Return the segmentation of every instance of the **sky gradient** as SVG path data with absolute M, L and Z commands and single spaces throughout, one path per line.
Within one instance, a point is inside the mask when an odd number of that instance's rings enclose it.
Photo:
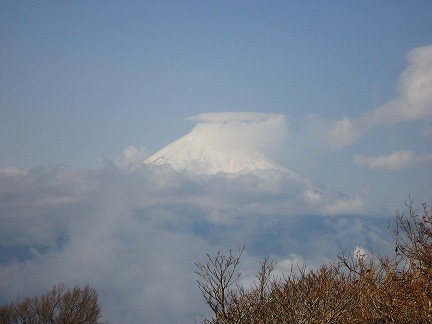
M 37 164 L 62 163 L 72 166 L 95 166 L 104 155 L 116 156 L 128 145 L 143 146 L 153 152 L 187 132 L 191 126 L 184 118 L 201 113 L 217 111 L 247 111 L 281 113 L 290 118 L 300 118 L 311 113 L 332 120 L 347 116 L 357 116 L 391 99 L 395 94 L 397 79 L 407 65 L 405 57 L 411 49 L 431 43 L 431 5 L 429 1 L 397 2 L 353 2 L 329 1 L 324 5 L 317 2 L 217 2 L 131 2 L 126 5 L 117 2 L 89 3 L 80 1 L 68 3 L 2 1 L 1 6 L 1 123 L 1 165 L 29 167 Z
M 341 247 L 392 252 L 393 239 L 385 226 L 410 196 L 418 203 L 432 201 L 432 1 L 102 1 L 0 1 L 0 302 L 6 302 L 20 295 L 42 293 L 60 281 L 72 284 L 88 282 L 99 290 L 105 316 L 112 322 L 142 323 L 144 317 L 151 323 L 191 323 L 205 313 L 193 275 L 194 263 L 210 252 L 247 245 L 243 265 L 247 280 L 251 279 L 260 259 L 269 256 L 279 261 L 278 272 L 288 268 L 293 262 L 305 259 L 311 268 L 334 258 Z M 283 174 L 267 173 L 234 177 L 196 175 L 155 168 L 141 163 L 163 147 L 192 131 L 204 137 L 224 118 L 233 118 L 235 112 L 275 114 L 278 122 L 271 127 L 258 123 L 237 133 L 234 122 L 225 127 L 232 147 L 266 145 L 269 157 L 300 176 L 294 180 Z M 325 194 L 318 196 L 309 189 L 318 185 Z

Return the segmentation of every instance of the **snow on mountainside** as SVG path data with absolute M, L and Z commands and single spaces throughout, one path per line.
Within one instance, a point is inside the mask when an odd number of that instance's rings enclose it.
M 238 173 L 256 170 L 274 169 L 275 170 L 288 170 L 270 159 L 257 152 L 243 151 L 242 150 L 234 151 L 207 145 L 203 142 L 197 140 L 193 138 L 193 134 L 189 134 L 170 144 L 144 161 L 150 163 L 160 165 L 167 165 L 178 171 L 184 170 L 200 174 L 215 174 L 219 172 L 232 173 Z

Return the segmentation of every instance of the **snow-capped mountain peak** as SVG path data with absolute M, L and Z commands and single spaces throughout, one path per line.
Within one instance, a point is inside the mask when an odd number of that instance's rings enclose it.
M 191 133 L 184 137 L 170 144 L 147 159 L 143 162 L 159 165 L 167 165 L 178 171 L 184 170 L 200 174 L 215 174 L 219 172 L 234 173 L 249 172 L 253 170 L 275 169 L 276 170 L 286 170 L 285 168 L 261 154 L 257 152 L 225 149 L 200 143 L 191 139 Z
M 243 173 L 258 170 L 271 170 L 290 171 L 261 153 L 263 146 L 272 144 L 267 140 L 271 136 L 276 137 L 273 130 L 284 127 L 284 121 L 280 115 L 268 114 L 238 113 L 212 113 L 198 116 L 198 123 L 190 133 L 173 142 L 144 161 L 146 163 L 169 166 L 178 171 L 184 170 L 200 174 L 215 174 L 219 172 L 230 173 Z

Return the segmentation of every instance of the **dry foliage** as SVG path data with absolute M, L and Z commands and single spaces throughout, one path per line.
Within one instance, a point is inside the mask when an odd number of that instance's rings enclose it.
M 98 323 L 101 316 L 101 309 L 98 303 L 98 294 L 96 290 L 92 288 L 87 284 L 82 288 L 75 286 L 73 289 L 67 288 L 64 284 L 60 283 L 45 294 L 39 297 L 28 297 L 10 304 L 9 306 L 4 306 L 0 307 L 0 323 L 5 324 L 16 324 L 20 323 L 39 324 L 80 324 L 94 324 Z
M 228 258 L 219 252 L 214 259 L 208 255 L 208 262 L 204 264 L 197 263 L 198 284 L 205 301 L 215 315 L 210 319 L 205 318 L 202 323 L 369 323 L 432 323 L 432 218 L 427 205 L 422 205 L 421 213 L 414 208 L 412 199 L 407 205 L 408 213 L 397 213 L 394 231 L 396 238 L 395 257 L 379 257 L 369 253 L 353 255 L 342 252 L 338 257 L 339 262 L 321 266 L 318 270 L 307 271 L 305 268 L 293 269 L 281 278 L 275 278 L 270 275 L 276 264 L 265 259 L 261 264 L 261 268 L 257 275 L 257 283 L 253 289 L 246 290 L 237 282 L 241 275 L 237 270 L 244 247 L 235 257 L 230 251 Z

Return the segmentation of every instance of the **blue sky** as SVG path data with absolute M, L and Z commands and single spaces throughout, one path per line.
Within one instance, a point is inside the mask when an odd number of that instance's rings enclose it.
M 87 282 L 99 289 L 107 317 L 113 322 L 141 323 L 144 313 L 150 323 L 190 323 L 203 312 L 198 289 L 193 290 L 193 264 L 207 252 L 249 245 L 244 256 L 244 272 L 251 275 L 261 257 L 272 256 L 282 265 L 305 258 L 312 267 L 335 257 L 340 246 L 392 251 L 392 240 L 384 226 L 410 195 L 418 202 L 432 202 L 432 2 L 426 1 L 106 1 L 0 1 L 0 233 L 0 301 L 14 299 L 17 294 L 41 293 L 60 280 L 70 284 Z M 195 122 L 187 117 L 212 112 L 256 112 L 283 115 L 282 135 L 270 157 L 303 177 L 296 183 L 281 176 L 225 178 L 219 175 L 212 178 L 172 172 L 161 173 L 139 162 L 192 130 Z M 305 199 L 309 181 L 327 185 L 329 194 L 318 202 Z M 333 196 L 335 190 L 347 194 L 349 200 L 339 201 Z M 265 143 L 272 143 L 271 132 L 265 135 Z
M 405 57 L 412 48 L 431 43 L 432 15 L 430 1 L 328 2 L 200 2 L 103 2 L 19 2 L 1 1 L 1 81 L 0 165 L 28 167 L 49 163 L 65 163 L 72 167 L 91 167 L 100 162 L 102 156 L 115 156 L 129 145 L 143 147 L 153 152 L 187 132 L 192 126 L 185 118 L 199 113 L 218 111 L 246 111 L 280 113 L 290 118 L 301 118 L 308 114 L 315 114 L 331 119 L 358 115 L 385 102 L 394 96 L 398 76 L 407 65 Z

